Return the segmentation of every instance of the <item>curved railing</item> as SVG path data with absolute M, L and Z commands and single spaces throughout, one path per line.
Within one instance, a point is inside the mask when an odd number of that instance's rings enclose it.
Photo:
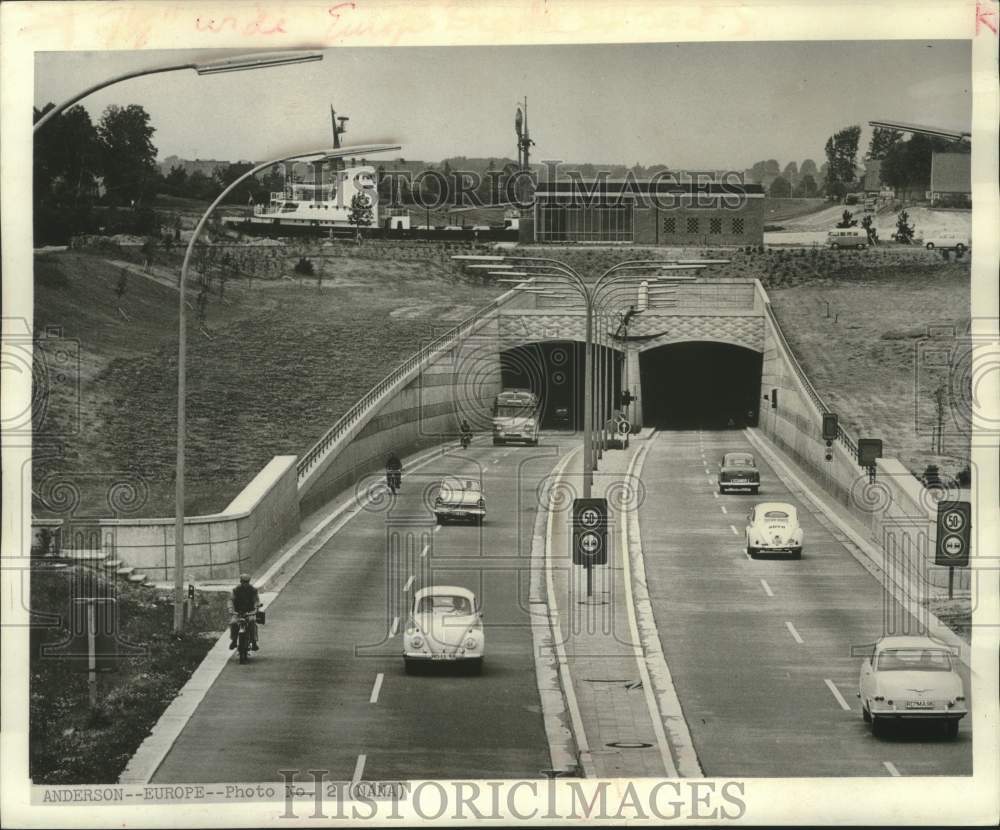
M 808 378 L 795 356 L 783 333 L 769 300 L 765 300 L 764 305 L 766 313 L 798 379 L 806 391 L 808 396 L 821 414 L 828 414 L 832 412 Z M 838 438 L 856 459 L 857 456 L 857 444 L 854 438 L 838 423 Z
M 480 309 L 454 327 L 426 345 L 398 365 L 356 402 L 316 443 L 297 463 L 298 479 L 300 483 L 315 465 L 322 459 L 337 440 L 349 430 L 405 376 L 433 355 L 452 347 L 456 341 L 472 332 L 489 316 L 510 300 L 517 292 L 513 290 L 507 292 Z

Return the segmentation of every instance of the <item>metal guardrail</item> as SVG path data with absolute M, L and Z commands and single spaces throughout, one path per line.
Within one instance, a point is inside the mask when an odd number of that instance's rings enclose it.
M 397 366 L 362 397 L 336 422 L 297 463 L 298 478 L 300 482 L 321 459 L 335 442 L 361 419 L 366 412 L 386 395 L 404 376 L 434 354 L 452 348 L 458 340 L 468 334 L 488 316 L 512 299 L 516 292 L 510 290 L 478 310 L 471 316 L 423 347 Z
M 786 339 L 774 313 L 770 301 L 764 303 L 766 312 L 783 347 L 791 362 L 793 370 L 805 389 L 809 397 L 821 415 L 828 414 L 832 412 L 810 381 L 799 363 Z M 858 447 L 855 439 L 838 423 L 838 438 L 856 459 Z

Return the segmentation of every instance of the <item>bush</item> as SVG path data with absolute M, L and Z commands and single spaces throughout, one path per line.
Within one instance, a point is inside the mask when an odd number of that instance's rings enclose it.
M 305 257 L 300 257 L 300 258 L 294 268 L 295 273 L 305 276 L 314 276 L 315 270 L 311 261 Z

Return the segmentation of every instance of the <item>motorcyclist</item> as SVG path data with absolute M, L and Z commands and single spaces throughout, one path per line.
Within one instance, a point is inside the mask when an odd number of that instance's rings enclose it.
M 394 481 L 394 489 L 399 489 L 401 485 L 402 464 L 400 460 L 393 450 L 389 455 L 386 462 L 386 475 L 388 481 Z
M 471 441 L 472 435 L 472 430 L 466 419 L 463 418 L 459 427 L 460 437 L 463 443 L 466 444 Z
M 261 607 L 258 591 L 251 583 L 249 574 L 243 573 L 239 576 L 240 582 L 230 593 L 228 601 L 228 607 L 230 615 L 230 627 L 231 641 L 229 645 L 230 650 L 235 649 L 237 645 L 238 629 L 238 618 L 240 614 L 254 612 Z M 259 650 L 256 620 L 251 618 L 250 626 L 251 650 L 255 651 Z

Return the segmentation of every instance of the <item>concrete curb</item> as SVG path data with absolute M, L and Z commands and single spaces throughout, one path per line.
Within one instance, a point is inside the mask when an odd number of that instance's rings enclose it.
M 551 534 L 547 532 L 549 512 L 548 506 L 537 511 L 534 525 L 531 551 L 529 601 L 534 663 L 544 725 L 549 746 L 552 770 L 576 770 L 579 764 L 574 734 L 568 722 L 569 716 L 566 700 L 560 678 L 559 665 L 555 655 L 555 646 L 547 596 L 547 552 Z M 570 453 L 557 464 L 558 469 L 569 461 Z M 540 613 L 535 609 L 545 609 Z
M 662 645 L 648 593 L 641 540 L 638 505 L 634 509 L 622 511 L 622 557 L 625 574 L 625 587 L 630 619 L 637 628 L 632 632 L 636 642 L 641 644 L 641 654 L 636 654 L 641 670 L 645 667 L 644 681 L 650 681 L 661 721 L 669 734 L 668 742 L 676 765 L 672 775 L 688 778 L 703 778 L 704 774 L 662 649 Z M 642 468 L 655 435 L 655 430 L 649 437 L 649 442 L 637 450 L 630 463 L 628 477 L 641 478 Z
M 119 784 L 145 784 L 150 781 L 190 718 L 233 654 L 228 647 L 228 632 L 224 632 L 164 712 L 130 760 L 119 778 Z M 363 505 L 356 490 L 345 497 L 332 508 L 332 512 L 291 545 L 255 582 L 259 587 L 270 586 L 272 590 L 260 594 L 265 607 L 271 603 L 304 565 L 348 522 L 357 515 L 377 493 L 369 492 Z M 440 445 L 432 450 L 423 453 L 407 463 L 407 469 L 416 470 L 447 451 L 448 445 Z M 292 561 L 321 535 L 322 539 L 296 561 Z
M 748 428 L 744 431 L 752 445 L 768 460 L 790 491 L 805 498 L 829 521 L 836 525 L 846 538 L 842 543 L 847 550 L 883 587 L 901 606 L 917 620 L 926 617 L 933 635 L 954 649 L 962 663 L 971 670 L 971 645 L 963 640 L 929 610 L 909 597 L 919 594 L 909 582 L 898 581 L 881 565 L 885 554 L 878 546 L 861 535 L 834 510 L 829 510 L 821 497 L 798 476 L 773 447 L 767 445 L 763 439 Z

